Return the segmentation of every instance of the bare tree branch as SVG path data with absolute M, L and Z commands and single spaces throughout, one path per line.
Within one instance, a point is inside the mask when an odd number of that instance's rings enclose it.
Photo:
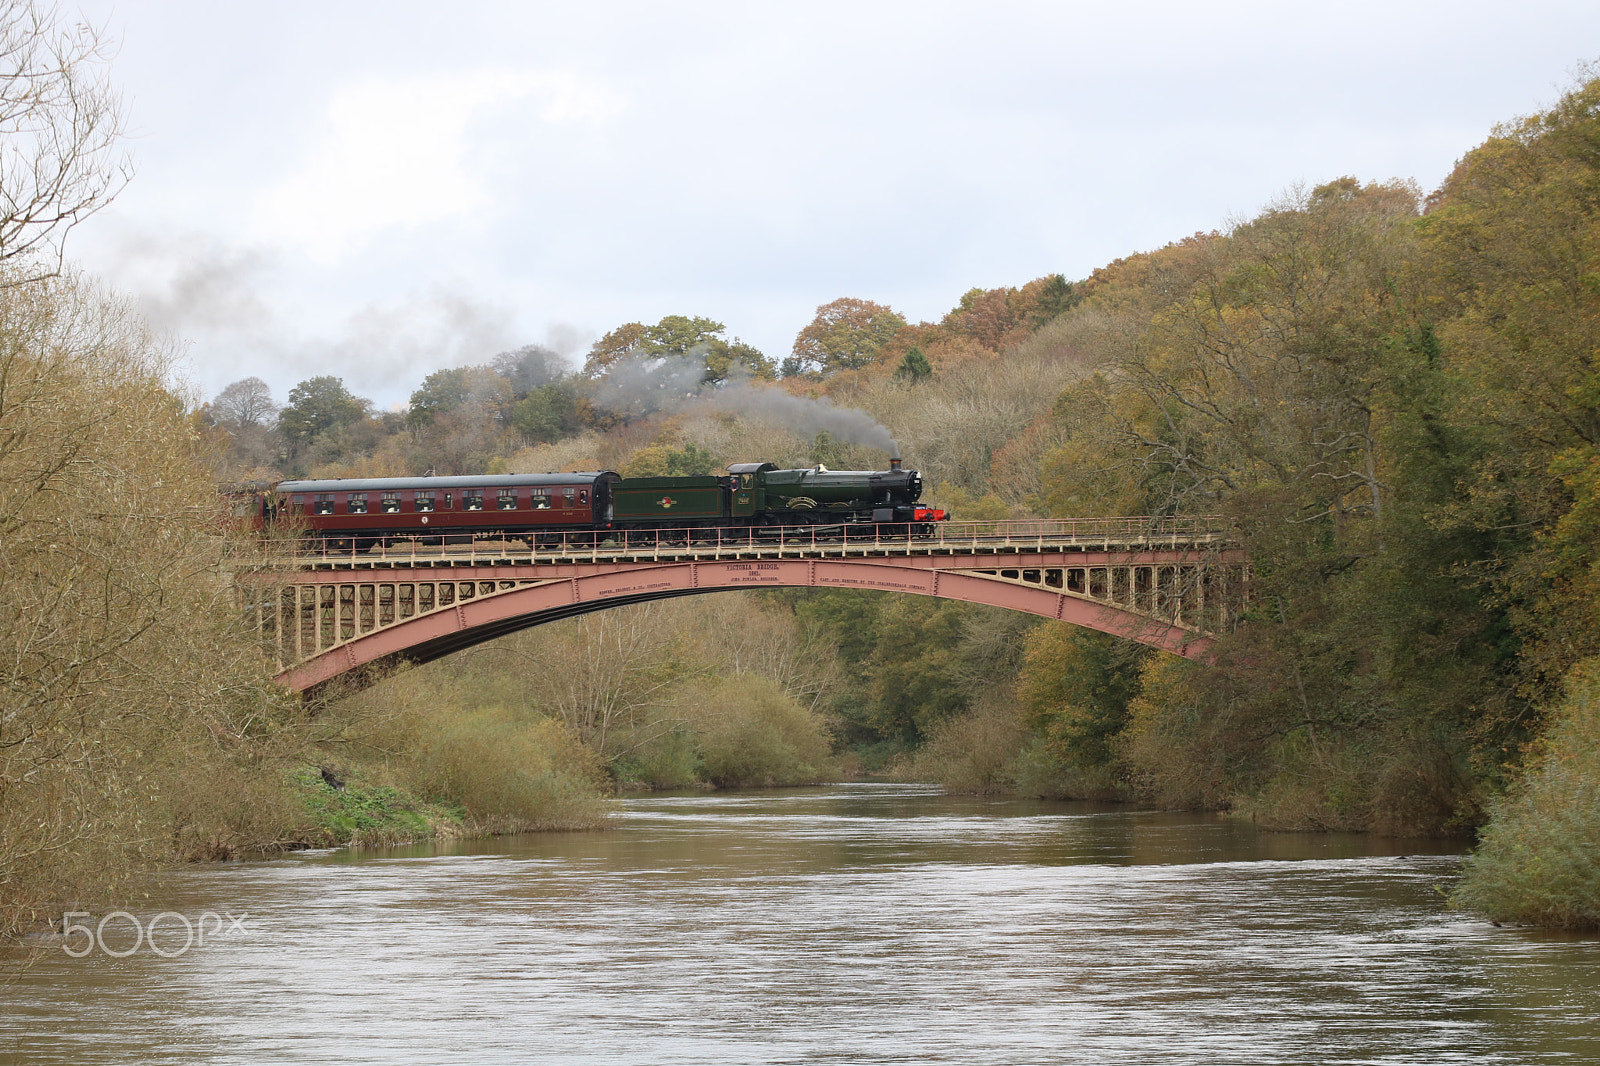
M 32 0 L 0 0 L 0 265 L 0 287 L 21 284 L 60 273 L 66 238 L 72 228 L 110 203 L 132 175 L 131 159 L 118 149 L 126 122 L 120 99 L 105 75 L 112 48 L 103 31 L 86 23 L 62 24 L 55 9 Z

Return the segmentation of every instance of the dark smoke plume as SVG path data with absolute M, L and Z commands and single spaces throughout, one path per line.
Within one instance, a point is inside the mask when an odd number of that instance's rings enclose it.
M 699 410 L 742 416 L 788 428 L 808 438 L 825 431 L 841 442 L 882 449 L 897 459 L 900 455 L 897 443 L 888 430 L 864 410 L 834 405 L 829 399 L 797 396 L 775 386 L 756 384 L 746 375 L 731 376 L 724 382 L 705 382 L 705 362 L 692 353 L 682 356 L 626 358 L 610 365 L 591 388 L 590 398 L 597 406 L 631 418 Z

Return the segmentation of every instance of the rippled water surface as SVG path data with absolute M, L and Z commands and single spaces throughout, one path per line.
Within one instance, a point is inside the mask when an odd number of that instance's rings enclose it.
M 56 1063 L 491 1063 L 538 1060 L 584 1063 L 1600 1063 L 1600 948 L 1595 942 L 1492 927 L 1445 911 L 1439 889 L 1454 881 L 1459 859 L 1419 843 L 1265 832 L 1223 819 L 1080 805 L 950 798 L 916 786 L 849 785 L 802 791 L 632 798 L 608 832 L 510 838 L 423 849 L 323 853 L 178 871 L 128 909 L 133 915 L 224 913 L 243 920 L 179 956 L 69 957 L 52 946 L 0 994 L 0 1059 Z

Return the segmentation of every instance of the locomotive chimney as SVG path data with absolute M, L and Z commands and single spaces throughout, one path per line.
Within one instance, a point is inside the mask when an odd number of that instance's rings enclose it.
M 894 457 L 889 460 L 890 470 L 900 470 L 902 467 L 902 459 L 899 457 Z

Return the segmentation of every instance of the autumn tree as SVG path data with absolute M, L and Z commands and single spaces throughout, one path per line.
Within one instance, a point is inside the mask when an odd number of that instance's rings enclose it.
M 1416 240 L 1419 196 L 1413 186 L 1341 179 L 1282 200 L 1221 239 L 1206 239 L 1183 251 L 1184 284 L 1141 268 L 1140 291 L 1120 296 L 1134 331 L 1116 342 L 1104 373 L 1062 397 L 1057 412 L 1068 441 L 1045 459 L 1044 496 L 1078 513 L 1108 499 L 1137 513 L 1217 513 L 1230 515 L 1253 559 L 1254 606 L 1237 633 L 1219 643 L 1209 665 L 1156 664 L 1120 747 L 1132 772 L 1171 802 L 1234 802 L 1270 824 L 1419 830 L 1474 816 L 1475 785 L 1455 768 L 1474 762 L 1491 766 L 1508 736 L 1499 722 L 1509 699 L 1503 608 L 1466 574 L 1481 570 L 1495 546 L 1442 520 L 1463 504 L 1455 476 L 1475 445 L 1445 419 L 1456 402 L 1423 310 L 1430 303 Z M 1099 285 L 1075 315 L 1114 295 Z
M 720 464 L 709 450 L 691 441 L 677 448 L 665 443 L 651 444 L 635 452 L 621 469 L 623 476 L 628 478 L 701 476 L 711 474 Z
M 1081 297 L 1076 287 L 1058 274 L 1035 280 L 1019 288 L 973 289 L 964 294 L 956 307 L 944 317 L 940 324 L 943 329 L 969 337 L 988 350 L 997 351 L 1021 341 L 1030 333 L 1076 305 Z
M 797 336 L 790 356 L 782 361 L 782 374 L 787 377 L 824 374 L 840 370 L 858 369 L 875 363 L 880 352 L 906 324 L 905 319 L 885 305 L 854 298 L 842 298 L 818 307 L 815 317 Z
M 708 383 L 721 382 L 737 372 L 768 380 L 775 376 L 772 362 L 758 350 L 735 337 L 730 341 L 725 338 L 726 325 L 708 318 L 668 315 L 654 325 L 627 323 L 609 332 L 592 346 L 583 369 L 584 376 L 595 378 L 602 376 L 612 367 L 625 360 L 692 359 L 704 365 L 703 380 Z
M 600 376 L 613 365 L 625 359 L 652 355 L 652 344 L 649 332 L 651 328 L 637 322 L 630 322 L 612 329 L 592 345 L 585 362 L 582 372 L 586 377 L 592 378 Z M 708 320 L 698 320 L 720 329 L 721 325 Z
M 1600 307 L 1596 303 L 1595 268 L 1600 259 L 1600 154 L 1600 77 L 1576 86 L 1549 109 L 1498 129 L 1489 140 L 1466 156 L 1439 190 L 1422 227 L 1441 298 L 1437 344 L 1445 375 L 1459 385 L 1461 405 L 1442 420 L 1455 432 L 1480 440 L 1484 448 L 1462 480 L 1469 490 L 1452 517 L 1479 531 L 1526 530 L 1529 548 L 1499 577 L 1505 594 L 1516 606 L 1525 659 L 1543 695 L 1555 698 L 1561 675 L 1581 658 L 1600 654 L 1600 620 L 1592 608 L 1600 594 L 1600 359 Z

